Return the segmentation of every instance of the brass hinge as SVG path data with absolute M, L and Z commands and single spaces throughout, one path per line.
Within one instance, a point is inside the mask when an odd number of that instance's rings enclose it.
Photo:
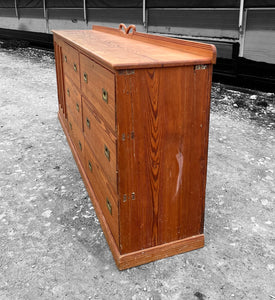
M 129 195 L 125 194 L 123 194 L 123 201 L 124 203 L 128 200 L 126 199 L 131 200 L 129 199 L 133 200 L 136 200 L 136 197 L 135 192 L 133 192 Z
M 194 68 L 196 70 L 202 70 L 207 69 L 208 66 L 206 65 L 195 65 Z
M 134 139 L 135 137 L 135 133 L 132 131 L 131 133 L 126 135 L 127 134 L 123 133 L 122 132 L 121 139 L 123 142 L 126 141 L 126 137 L 128 139 L 132 138 L 130 139 Z

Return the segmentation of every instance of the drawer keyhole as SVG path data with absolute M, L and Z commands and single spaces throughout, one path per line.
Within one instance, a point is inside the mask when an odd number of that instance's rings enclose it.
M 88 163 L 89 170 L 92 172 L 92 165 L 90 161 Z
M 106 145 L 104 145 L 104 153 L 107 159 L 110 161 L 110 151 Z
M 87 84 L 88 82 L 88 76 L 86 72 L 83 74 L 84 80 Z
M 108 198 L 106 198 L 106 204 L 109 211 L 112 216 L 112 206 Z
M 86 124 L 89 129 L 90 127 L 90 122 L 88 118 L 86 118 Z
M 102 98 L 107 104 L 108 102 L 108 93 L 103 87 L 102 92 Z
M 67 56 L 65 54 L 64 59 L 66 63 L 67 61 Z
M 69 122 L 69 126 L 72 131 L 72 126 L 71 122 Z
M 79 113 L 79 105 L 80 104 L 76 103 L 76 109 Z
M 74 63 L 73 67 L 75 72 L 77 72 L 77 67 L 75 63 Z
M 82 152 L 82 145 L 80 141 L 79 142 L 79 147 Z
M 67 89 L 67 95 L 70 96 L 70 91 L 71 90 Z

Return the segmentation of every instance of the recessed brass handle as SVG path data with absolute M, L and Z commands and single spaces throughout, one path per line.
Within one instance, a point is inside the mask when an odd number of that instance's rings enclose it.
M 88 161 L 88 166 L 90 171 L 92 172 L 92 165 L 90 161 Z
M 75 72 L 77 72 L 77 67 L 75 63 L 74 63 L 73 67 Z
M 79 113 L 79 105 L 80 104 L 76 103 L 76 109 Z
M 84 80 L 87 84 L 88 82 L 88 76 L 86 72 L 83 74 Z
M 67 56 L 65 54 L 64 59 L 66 63 L 67 61 Z
M 90 127 L 90 122 L 88 118 L 86 118 L 86 124 L 89 129 Z
M 106 145 L 104 145 L 104 153 L 107 159 L 110 161 L 110 151 Z
M 70 91 L 71 90 L 67 89 L 67 95 L 70 96 Z
M 82 145 L 80 141 L 79 142 L 79 147 L 82 152 Z
M 71 122 L 69 122 L 69 126 L 72 131 L 72 126 Z
M 106 198 L 106 204 L 109 211 L 112 216 L 112 206 L 108 198 Z
M 108 102 L 108 93 L 103 87 L 102 89 L 102 98 L 107 104 Z

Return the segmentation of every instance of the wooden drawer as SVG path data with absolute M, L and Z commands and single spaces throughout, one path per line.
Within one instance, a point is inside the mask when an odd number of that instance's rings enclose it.
M 107 122 L 110 124 L 111 128 L 115 131 L 115 77 L 113 73 L 96 63 L 92 60 L 81 54 L 80 55 L 81 81 L 81 88 L 83 92 L 87 98 L 95 107 Z
M 78 155 L 82 164 L 84 164 L 84 138 L 82 130 L 77 126 L 77 124 L 72 116 L 71 112 L 68 109 L 68 126 L 69 134 L 74 145 Z
M 90 105 L 88 103 L 86 99 L 82 97 L 83 111 L 83 125 L 85 138 L 91 147 L 98 161 L 101 165 L 106 175 L 114 189 L 117 190 L 116 157 L 116 139 L 102 120 L 102 119 L 98 117 L 96 110 Z
M 70 112 L 75 121 L 80 129 L 83 130 L 82 113 L 82 109 L 81 96 L 76 87 L 65 75 L 65 93 L 67 109 L 71 111 Z
M 119 238 L 118 229 L 118 202 L 117 195 L 113 191 L 108 180 L 105 177 L 100 165 L 95 158 L 93 153 L 88 144 L 85 141 L 85 159 L 84 166 L 86 174 L 88 177 L 91 184 L 96 197 L 96 200 L 100 206 L 101 209 L 110 229 L 118 246 L 118 236 Z
M 62 52 L 63 68 L 64 74 L 70 77 L 70 78 L 79 89 L 80 87 L 80 80 L 79 75 L 80 77 L 79 66 L 79 55 L 77 51 L 66 43 L 63 43 Z

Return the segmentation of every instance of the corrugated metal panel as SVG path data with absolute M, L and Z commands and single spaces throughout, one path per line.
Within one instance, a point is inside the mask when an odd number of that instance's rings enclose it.
M 245 35 L 244 46 L 244 57 L 253 60 L 257 61 L 261 61 L 270 63 L 275 64 L 275 10 L 248 10 L 247 17 L 247 26 Z
M 152 8 L 156 7 L 157 8 L 181 8 L 179 7 L 186 8 L 238 8 L 240 5 L 240 0 L 213 0 L 209 1 L 203 0 L 181 0 L 183 1 L 175 0 L 147 0 L 146 3 L 147 7 Z
M 238 10 L 196 10 L 164 9 L 149 9 L 148 14 L 149 31 L 152 32 L 175 34 L 202 37 L 216 37 L 220 38 L 224 37 L 238 39 L 238 22 L 239 14 Z

